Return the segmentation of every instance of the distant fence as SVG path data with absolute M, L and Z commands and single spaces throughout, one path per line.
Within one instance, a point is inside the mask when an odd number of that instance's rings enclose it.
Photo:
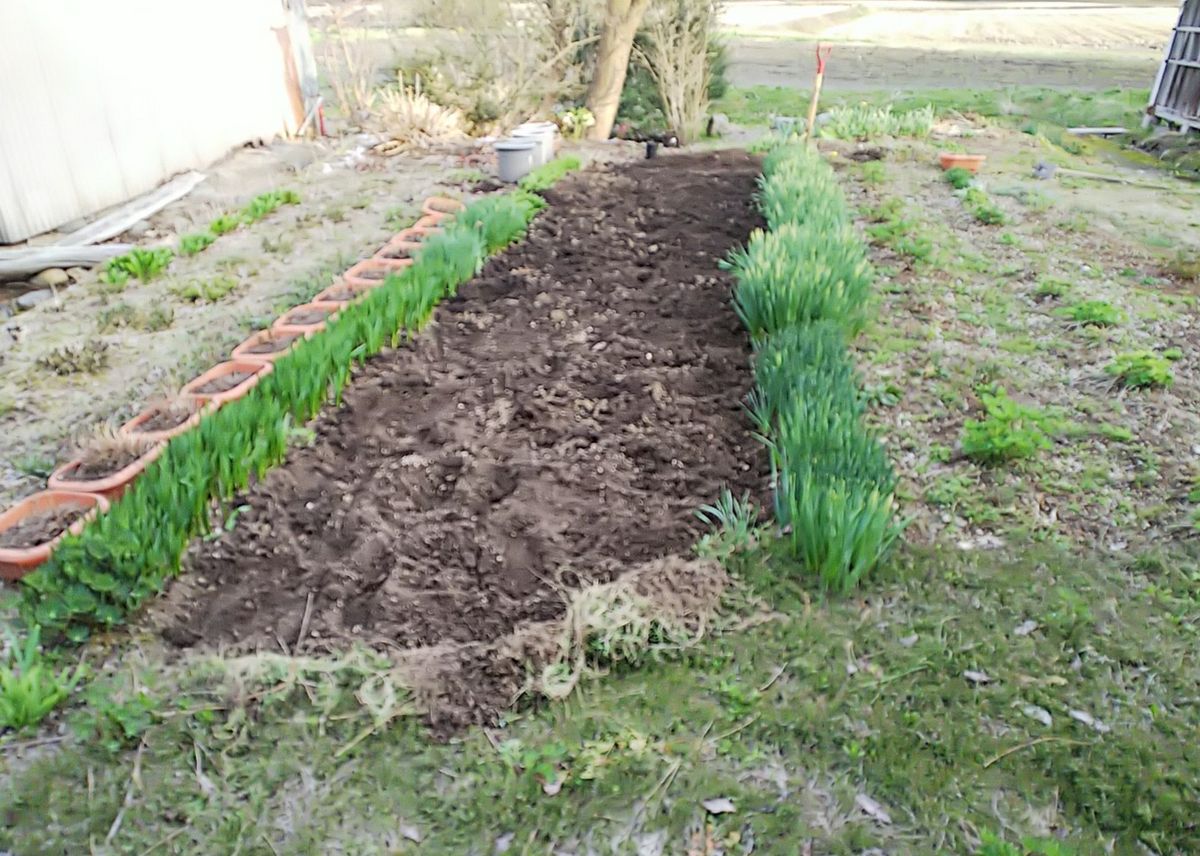
M 303 10 L 302 0 L 0 0 L 0 244 L 18 241 L 134 197 L 179 171 L 206 166 L 240 143 L 270 138 L 299 125 L 303 113 L 288 27 L 290 6 Z
M 1148 112 L 1151 117 L 1176 124 L 1187 130 L 1200 129 L 1200 0 L 1184 0 L 1181 8 L 1179 22 L 1174 31 L 1152 92 Z

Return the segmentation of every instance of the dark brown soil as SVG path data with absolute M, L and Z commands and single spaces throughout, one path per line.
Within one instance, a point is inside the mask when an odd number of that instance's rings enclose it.
M 279 336 L 273 336 L 265 338 L 250 348 L 245 349 L 244 353 L 257 354 L 265 354 L 276 353 L 285 350 L 293 344 L 297 339 L 301 338 L 300 334 L 290 334 Z
M 285 316 L 285 323 L 291 325 L 305 326 L 318 324 L 326 320 L 332 312 L 319 309 L 310 309 L 291 312 Z
M 355 375 L 341 407 L 318 419 L 316 444 L 291 450 L 288 461 L 237 502 L 248 505 L 232 531 L 191 547 L 184 572 L 151 617 L 172 644 L 243 650 L 329 651 L 360 642 L 385 650 L 451 643 L 486 646 L 527 623 L 560 618 L 569 592 L 587 581 L 607 581 L 649 561 L 689 553 L 700 531 L 693 512 L 723 488 L 762 492 L 764 460 L 741 406 L 751 383 L 747 340 L 730 304 L 731 283 L 717 262 L 759 224 L 752 201 L 759 162 L 741 153 L 666 156 L 609 173 L 579 174 L 548 194 L 551 206 L 534 225 L 526 242 L 487 263 L 484 272 L 438 309 L 435 324 L 411 347 L 383 353 Z
M 145 453 L 145 449 L 106 448 L 97 450 L 89 450 L 84 453 L 80 464 L 65 473 L 71 479 L 81 481 L 99 480 L 114 474 L 135 461 Z
M 233 371 L 213 379 L 194 389 L 193 392 L 204 395 L 226 392 L 235 388 L 254 375 L 249 372 Z
M 185 422 L 194 414 L 196 408 L 180 406 L 171 406 L 163 405 L 155 408 L 150 417 L 133 429 L 134 433 L 145 433 L 170 430 Z
M 0 548 L 17 549 L 26 549 L 46 543 L 65 531 L 68 527 L 85 514 L 87 510 L 76 507 L 58 507 L 27 518 L 16 525 L 0 532 Z

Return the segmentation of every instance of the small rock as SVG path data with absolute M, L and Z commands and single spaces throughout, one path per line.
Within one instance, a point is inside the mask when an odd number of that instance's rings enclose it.
M 135 223 L 126 230 L 125 234 L 133 238 L 140 238 L 146 235 L 151 227 L 150 223 L 145 220 L 140 220 Z
M 709 127 L 711 135 L 719 137 L 725 136 L 733 130 L 733 126 L 728 116 L 722 113 L 714 113 L 711 117 Z
M 730 798 L 715 798 L 702 801 L 702 806 L 709 814 L 716 815 L 731 813 L 736 812 L 736 808 Z
M 967 679 L 970 682 L 977 685 L 990 683 L 992 679 L 984 672 L 972 670 L 967 670 L 963 672 L 963 677 Z
M 21 311 L 27 311 L 54 297 L 54 292 L 49 288 L 43 288 L 37 290 L 28 292 L 18 297 L 15 302 L 17 308 Z
M 56 268 L 50 268 L 39 273 L 30 279 L 30 283 L 39 288 L 52 288 L 63 287 L 69 284 L 70 279 L 66 271 Z

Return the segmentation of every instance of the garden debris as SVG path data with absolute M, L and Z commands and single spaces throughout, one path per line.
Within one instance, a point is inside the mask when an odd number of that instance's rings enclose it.
M 712 815 L 719 815 L 736 812 L 736 808 L 730 799 L 722 797 L 705 800 L 701 803 L 706 812 Z
M 1112 729 L 1102 722 L 1096 719 L 1090 714 L 1081 710 L 1071 709 L 1068 713 L 1071 718 L 1087 726 L 1092 728 L 1099 733 L 1108 733 Z
M 858 793 L 855 798 L 855 805 L 864 813 L 882 825 L 891 825 L 892 819 L 888 811 L 877 801 L 864 793 Z
M 992 679 L 985 673 L 981 671 L 969 670 L 963 672 L 963 677 L 972 683 L 977 685 L 990 683 Z

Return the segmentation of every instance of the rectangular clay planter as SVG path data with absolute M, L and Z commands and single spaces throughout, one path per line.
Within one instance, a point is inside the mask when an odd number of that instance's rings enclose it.
M 234 349 L 231 354 L 232 360 L 272 363 L 289 353 L 298 343 L 311 336 L 312 332 L 296 333 L 282 333 L 274 328 L 257 332 Z M 277 351 L 257 353 L 252 352 L 253 348 L 265 342 L 291 335 L 297 337 L 285 347 Z
M 180 395 L 204 403 L 211 403 L 217 406 L 239 399 L 248 393 L 261 379 L 272 371 L 274 365 L 268 362 L 241 360 L 232 360 L 218 364 L 190 382 L 181 389 Z M 230 390 L 213 393 L 200 393 L 192 391 L 204 386 L 211 381 L 235 373 L 248 373 L 252 375 Z
M 324 330 L 328 322 L 334 319 L 344 304 L 338 303 L 327 303 L 311 302 L 294 307 L 283 314 L 271 325 L 271 330 L 279 334 L 311 334 Z M 323 320 L 307 323 L 302 323 L 288 320 L 307 312 L 319 312 L 324 313 Z
M 66 530 L 77 535 L 95 514 L 106 511 L 110 505 L 105 498 L 96 494 L 49 490 L 27 497 L 0 515 L 0 531 L 4 531 L 33 516 L 57 508 L 72 507 L 89 512 L 74 523 Z M 18 580 L 46 561 L 66 532 L 64 532 L 44 543 L 25 548 L 0 548 L 0 579 L 11 581 Z
M 165 443 L 159 442 L 131 463 L 109 475 L 98 479 L 77 479 L 72 476 L 73 470 L 82 463 L 82 458 L 77 458 L 60 467 L 52 473 L 48 480 L 48 489 L 53 490 L 79 493 L 98 494 L 109 500 L 116 500 L 123 494 L 144 469 L 160 455 L 165 448 Z
M 436 215 L 440 214 L 453 215 L 465 210 L 466 206 L 463 202 L 451 198 L 438 196 L 434 196 L 426 199 L 422 206 L 422 213 L 425 215 Z
M 320 292 L 314 297 L 313 302 L 324 303 L 334 303 L 345 305 L 356 300 L 370 289 L 355 287 L 343 282 L 337 282 Z
M 397 274 L 413 263 L 413 259 L 405 259 L 399 260 L 375 258 L 373 257 L 359 262 L 346 271 L 343 275 L 343 281 L 354 288 L 365 289 L 377 287 L 383 284 L 388 274 Z
M 454 221 L 454 216 L 451 214 L 440 213 L 438 214 L 426 214 L 416 221 L 412 228 L 430 230 L 440 230 Z
M 192 401 L 193 411 L 192 415 L 178 425 L 169 429 L 145 431 L 139 430 L 140 426 L 152 419 L 158 407 L 154 406 L 148 407 L 120 427 L 119 433 L 126 436 L 135 437 L 153 442 L 162 442 L 184 433 L 197 426 L 206 412 L 206 408 Z

